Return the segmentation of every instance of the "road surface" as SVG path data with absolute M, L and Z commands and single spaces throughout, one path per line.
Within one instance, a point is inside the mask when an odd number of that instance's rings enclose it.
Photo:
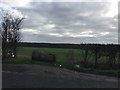
M 2 88 L 118 88 L 118 82 L 117 78 L 95 75 L 90 74 L 78 73 L 79 72 L 75 73 L 75 72 L 60 68 L 50 67 L 43 66 L 43 69 L 39 68 L 42 66 L 32 65 L 3 65 L 2 78 Z M 55 72 L 61 70 L 62 75 L 58 75 L 52 72 L 53 71 Z M 50 71 L 50 68 L 52 68 L 52 71 Z M 32 67 L 32 71 L 31 69 Z M 73 73 L 73 77 L 72 75 Z M 38 69 L 35 69 L 36 68 Z M 43 72 L 44 71 L 46 72 Z M 69 73 L 66 73 L 67 72 Z M 68 74 L 70 75 L 67 75 Z

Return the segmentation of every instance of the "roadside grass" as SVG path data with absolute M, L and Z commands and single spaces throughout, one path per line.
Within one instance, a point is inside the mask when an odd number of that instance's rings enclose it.
M 56 67 L 62 68 L 66 68 L 72 70 L 79 71 L 77 72 L 91 73 L 100 75 L 104 75 L 116 77 L 120 76 L 120 70 L 118 69 L 105 69 L 97 68 L 89 67 L 87 68 L 80 66 L 80 68 L 75 67 L 75 64 L 69 64 L 67 63 L 66 54 L 70 51 L 68 50 L 73 50 L 74 54 L 73 52 L 74 56 L 74 61 L 83 61 L 84 59 L 84 51 L 79 49 L 71 49 L 55 48 L 40 48 L 24 47 L 19 47 L 17 51 L 18 51 L 17 54 L 18 52 L 16 59 L 12 59 L 2 63 L 6 63 L 19 64 L 31 64 L 46 65 Z M 32 52 L 33 50 L 37 50 L 50 53 L 56 54 L 56 62 L 51 62 L 53 63 L 48 62 L 36 61 L 35 60 L 33 61 L 31 60 Z M 90 51 L 88 57 L 88 62 L 93 63 L 94 63 L 94 56 Z M 106 62 L 106 60 L 104 60 L 108 57 L 101 57 L 98 61 L 100 62 L 98 63 Z

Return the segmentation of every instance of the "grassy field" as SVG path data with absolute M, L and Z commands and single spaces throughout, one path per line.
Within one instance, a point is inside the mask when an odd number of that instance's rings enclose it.
M 17 59 L 27 60 L 31 60 L 32 52 L 34 50 L 38 50 L 44 52 L 53 53 L 51 54 L 56 54 L 56 60 L 57 62 L 61 62 L 62 63 L 67 62 L 67 54 L 72 51 L 73 53 L 73 61 L 79 61 L 77 62 L 82 61 L 84 61 L 84 50 L 78 49 L 68 49 L 64 48 L 66 49 L 60 48 L 40 48 L 26 47 L 19 47 L 18 50 L 18 54 Z M 87 61 L 90 63 L 94 63 L 95 62 L 94 59 L 94 54 L 91 52 L 88 53 Z M 109 60 L 108 57 L 104 56 L 105 57 L 102 57 L 98 59 L 98 63 L 105 63 Z M 116 62 L 117 64 L 119 59 L 119 58 L 117 55 Z
M 68 53 L 72 51 L 73 53 L 74 62 L 78 61 L 76 62 L 84 61 L 84 51 L 79 49 L 71 49 L 55 48 L 41 48 L 25 47 L 19 47 L 18 50 L 17 54 L 17 58 L 15 60 L 11 60 L 11 63 L 20 64 L 38 64 L 49 65 L 57 67 L 59 67 L 59 65 L 62 65 L 62 67 L 78 71 L 85 72 L 100 74 L 105 75 L 116 76 L 118 75 L 118 71 L 120 70 L 104 70 L 92 68 L 83 68 L 85 67 L 75 68 L 74 66 L 67 63 L 68 62 L 67 59 L 67 55 L 66 57 L 67 53 Z M 56 54 L 56 62 L 54 63 L 49 63 L 38 61 L 32 61 L 31 57 L 32 55 L 32 51 L 34 50 L 38 50 L 44 52 L 53 53 L 51 54 Z M 88 57 L 87 59 L 89 63 L 94 63 L 94 54 L 91 52 L 89 52 Z M 102 57 L 99 59 L 98 60 L 99 63 L 103 63 L 107 62 L 107 57 Z M 118 57 L 117 60 L 119 59 Z
M 57 48 L 34 48 L 24 47 L 20 47 L 18 50 L 18 59 L 24 59 L 31 60 L 32 52 L 34 50 L 38 50 L 44 52 L 53 53 L 51 54 L 56 54 L 56 61 L 59 62 L 66 62 L 66 57 L 67 53 L 71 50 L 69 49 L 65 49 Z M 70 49 L 72 50 L 73 50 L 74 54 L 73 52 L 74 56 L 74 60 L 81 60 L 79 59 L 83 60 L 83 56 L 82 58 L 83 54 L 81 49 L 81 51 L 76 49 Z

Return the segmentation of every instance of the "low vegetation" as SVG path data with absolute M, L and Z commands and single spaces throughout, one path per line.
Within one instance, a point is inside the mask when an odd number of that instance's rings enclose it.
M 60 48 L 41 48 L 25 47 L 19 47 L 17 51 L 18 51 L 17 54 L 18 52 L 16 59 L 12 59 L 5 63 L 26 64 L 38 64 L 47 65 L 63 68 L 67 68 L 69 69 L 78 71 L 83 72 L 99 74 L 113 76 L 118 77 L 120 75 L 118 67 L 119 63 L 119 53 L 117 53 L 116 60 L 115 64 L 113 64 L 117 66 L 110 67 L 108 64 L 109 60 L 110 59 L 106 56 L 103 56 L 99 58 L 98 57 L 97 64 L 98 62 L 97 67 L 95 67 L 94 54 L 93 55 L 92 51 L 89 51 L 86 59 L 87 63 L 86 64 L 84 63 L 85 55 L 85 50 L 80 49 L 76 49 Z M 56 62 L 51 62 L 53 63 L 47 62 L 48 63 L 41 61 L 33 61 L 32 58 L 32 51 L 35 50 L 36 50 L 44 52 L 51 53 L 56 55 Z

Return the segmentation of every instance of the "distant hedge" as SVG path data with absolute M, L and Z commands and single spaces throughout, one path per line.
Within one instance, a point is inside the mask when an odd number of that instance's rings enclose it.
M 18 43 L 18 46 L 23 47 L 39 47 L 52 48 L 65 48 L 78 49 L 86 49 L 90 50 L 95 49 L 105 50 L 109 50 L 113 49 L 118 52 L 119 50 L 120 52 L 120 44 L 67 44 L 61 43 L 63 44 L 59 43 L 31 43 L 25 42 L 22 42 Z

